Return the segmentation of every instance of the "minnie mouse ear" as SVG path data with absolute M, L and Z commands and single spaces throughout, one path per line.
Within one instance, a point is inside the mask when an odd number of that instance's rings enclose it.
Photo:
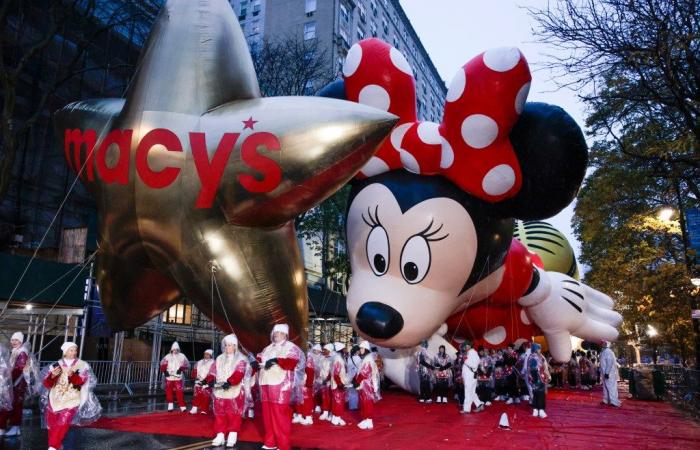
M 585 174 L 588 157 L 587 145 L 581 130 L 572 117 L 559 107 L 543 103 L 526 103 L 522 113 L 510 134 L 510 139 L 519 162 L 522 175 L 522 186 L 517 195 L 498 204 L 498 208 L 504 216 L 517 218 L 523 220 L 539 220 L 553 216 L 566 207 L 576 196 Z
M 347 100 L 345 89 L 345 83 L 343 79 L 337 79 L 337 80 L 330 82 L 319 91 L 317 92 L 316 96 L 343 100 Z

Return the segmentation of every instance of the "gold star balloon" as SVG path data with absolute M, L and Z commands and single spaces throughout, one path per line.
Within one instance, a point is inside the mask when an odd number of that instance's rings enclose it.
M 308 312 L 304 269 L 291 219 L 330 196 L 363 166 L 394 125 L 397 117 L 373 108 L 339 100 L 310 97 L 284 97 L 260 98 L 257 80 L 244 36 L 227 0 L 196 1 L 169 0 L 162 9 L 141 56 L 136 73 L 124 99 L 85 100 L 68 105 L 56 113 L 55 120 L 68 164 L 77 172 L 96 201 L 99 218 L 99 252 L 97 278 L 102 304 L 111 328 L 128 330 L 144 323 L 182 298 L 187 298 L 224 330 L 234 330 L 247 348 L 254 351 L 269 342 L 269 331 L 274 323 L 289 322 L 293 336 L 304 338 Z

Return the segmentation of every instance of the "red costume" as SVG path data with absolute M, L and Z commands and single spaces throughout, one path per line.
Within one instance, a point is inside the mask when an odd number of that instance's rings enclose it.
M 12 409 L 8 411 L 0 411 L 0 430 L 5 430 L 6 423 L 9 427 L 19 427 L 21 423 L 23 406 L 28 387 L 24 374 L 29 358 L 27 350 L 23 345 L 19 347 L 12 349 L 10 361 L 13 396 Z
M 214 362 L 212 358 L 208 359 L 203 359 L 197 362 L 192 372 L 192 377 L 195 381 L 194 388 L 194 392 L 192 402 L 193 410 L 191 411 L 194 415 L 198 412 L 205 414 L 209 411 L 209 407 L 211 398 L 211 390 L 205 381 L 209 375 Z
M 160 365 L 160 369 L 165 375 L 165 393 L 169 411 L 173 409 L 173 393 L 176 396 L 178 405 L 182 411 L 186 410 L 183 393 L 184 373 L 189 367 L 189 362 L 185 355 L 179 352 L 179 346 L 177 342 L 174 342 L 171 348 L 171 353 L 167 354 L 161 361 Z M 173 350 L 178 350 L 174 354 Z
M 364 429 L 373 429 L 373 424 L 374 402 L 380 398 L 379 390 L 380 384 L 380 374 L 373 355 L 368 350 L 363 358 L 358 372 L 354 380 L 359 394 L 360 412 L 362 420 L 358 426 Z
M 294 412 L 297 416 L 294 423 L 298 423 L 308 425 L 312 424 L 312 416 L 314 405 L 314 377 L 315 373 L 313 356 L 311 352 L 307 355 L 304 373 L 302 391 L 303 401 L 294 405 Z
M 264 446 L 270 448 L 276 447 L 282 450 L 287 450 L 291 448 L 290 438 L 292 409 L 291 405 L 302 400 L 300 379 L 295 374 L 297 366 L 303 355 L 300 349 L 295 345 L 287 340 L 279 342 L 274 342 L 265 348 L 258 356 L 261 367 L 259 381 L 261 392 L 263 416 L 265 429 Z M 281 332 L 288 336 L 288 328 L 276 324 L 272 333 Z
M 213 392 L 215 422 L 214 427 L 215 433 L 239 433 L 242 421 L 242 417 L 246 404 L 246 388 L 244 380 L 249 373 L 249 365 L 247 359 L 239 352 L 230 355 L 225 353 L 218 356 L 209 373 L 207 380 L 216 382 Z
M 42 405 L 45 405 L 44 414 L 45 422 L 48 429 L 48 442 L 50 449 L 57 449 L 61 447 L 63 439 L 70 428 L 71 424 L 84 425 L 91 423 L 98 419 L 101 413 L 101 406 L 92 392 L 96 381 L 89 365 L 84 361 L 77 359 L 70 360 L 65 358 L 48 367 L 43 378 L 43 385 L 46 389 L 42 398 Z M 56 375 L 52 374 L 54 368 L 59 368 L 60 372 Z M 61 349 L 66 352 L 67 344 L 76 345 L 68 342 Z

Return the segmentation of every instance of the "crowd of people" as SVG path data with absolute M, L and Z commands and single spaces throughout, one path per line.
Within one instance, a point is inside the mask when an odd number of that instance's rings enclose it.
M 269 345 L 256 355 L 241 348 L 235 333 L 223 338 L 219 357 L 209 348 L 192 367 L 176 341 L 161 362 L 167 410 L 185 413 L 184 384 L 189 377 L 193 383 L 192 403 L 189 413 L 213 416 L 214 434 L 212 446 L 235 447 L 244 418 L 254 418 L 256 403 L 261 407 L 264 426 L 264 449 L 289 449 L 292 424 L 311 426 L 317 420 L 341 427 L 347 425 L 348 409 L 359 409 L 361 419 L 357 427 L 366 431 L 374 428 L 374 403 L 381 399 L 382 359 L 368 341 L 362 341 L 350 348 L 340 342 L 310 345 L 306 354 L 288 339 L 289 329 L 286 324 L 276 324 L 271 332 Z M 600 355 L 594 350 L 573 352 L 569 362 L 556 363 L 537 343 L 512 344 L 502 349 L 473 349 L 469 342 L 464 342 L 453 356 L 442 345 L 435 355 L 430 355 L 425 341 L 416 354 L 416 368 L 420 381 L 419 403 L 449 403 L 450 391 L 457 399 L 462 413 L 478 412 L 498 401 L 513 404 L 529 401 L 535 417 L 546 418 L 546 393 L 548 388 L 588 389 L 603 383 L 603 403 L 620 407 L 617 392 L 617 363 L 611 349 L 604 345 Z M 59 449 L 70 426 L 91 424 L 100 417 L 102 407 L 92 391 L 97 382 L 88 363 L 79 359 L 77 343 L 66 342 L 61 346 L 62 358 L 39 372 L 37 363 L 24 343 L 24 336 L 19 332 L 12 336 L 10 353 L 0 346 L 0 435 L 19 436 L 24 398 L 37 393 L 41 395 L 42 423 L 48 430 L 49 450 Z
M 501 349 L 472 348 L 470 342 L 464 342 L 454 356 L 448 355 L 444 346 L 440 346 L 437 355 L 428 354 L 428 343 L 424 341 L 416 355 L 416 365 L 420 381 L 419 402 L 424 403 L 447 403 L 449 387 L 454 388 L 454 395 L 463 413 L 478 412 L 498 401 L 513 404 L 525 402 L 531 405 L 533 417 L 546 418 L 546 393 L 549 388 L 560 388 L 588 390 L 601 383 L 605 389 L 602 403 L 617 407 L 621 405 L 617 396 L 617 363 L 611 349 L 604 343 L 600 356 L 596 350 L 573 350 L 569 362 L 561 363 L 556 361 L 536 343 L 525 342 L 518 346 L 511 344 Z

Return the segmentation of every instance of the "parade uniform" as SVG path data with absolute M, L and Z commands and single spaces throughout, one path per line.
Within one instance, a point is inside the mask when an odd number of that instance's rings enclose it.
M 517 354 L 513 351 L 506 350 L 503 357 L 504 367 L 505 389 L 506 396 L 508 397 L 507 403 L 513 403 L 514 400 L 519 403 L 519 399 L 517 381 L 518 378 L 515 366 L 517 362 Z
M 462 376 L 462 370 L 463 364 L 466 359 L 466 354 L 461 351 L 457 351 L 455 362 L 453 366 L 453 375 L 456 393 L 457 393 L 459 405 L 462 406 L 464 402 L 464 382 Z
M 335 352 L 333 344 L 329 343 L 324 346 L 324 350 L 328 352 L 328 355 L 323 357 L 320 362 L 319 373 L 319 378 L 321 382 L 321 387 L 320 391 L 322 415 L 318 418 L 321 420 L 326 420 L 330 421 L 332 419 L 331 414 L 331 372 L 332 362 Z
M 4 434 L 5 427 L 9 425 L 9 431 L 5 434 L 8 436 L 15 436 L 20 434 L 20 430 L 24 401 L 29 389 L 28 379 L 30 379 L 32 359 L 26 345 L 21 345 L 11 350 L 9 361 L 9 366 L 11 370 L 12 388 L 12 407 L 8 410 L 0 410 L 0 435 Z M 11 340 L 18 340 L 23 343 L 24 339 L 24 335 L 20 332 L 16 332 L 12 336 Z
M 618 366 L 615 355 L 611 348 L 607 347 L 600 353 L 600 368 L 603 379 L 603 403 L 612 405 L 617 407 L 622 406 L 618 398 L 618 389 L 617 385 L 618 381 Z
M 0 432 L 0 436 L 4 435 L 5 431 L 4 427 L 7 422 L 7 418 L 10 414 L 13 408 L 13 386 L 12 373 L 8 351 L 4 346 L 0 345 L 0 418 L 2 419 Z
M 293 423 L 298 423 L 304 425 L 309 425 L 313 424 L 313 420 L 312 416 L 314 405 L 314 389 L 315 371 L 314 356 L 311 351 L 307 354 L 302 383 L 303 383 L 302 394 L 304 400 L 294 406 L 294 416 Z
M 527 369 L 525 379 L 532 396 L 533 416 L 539 416 L 541 419 L 547 417 L 545 410 L 546 405 L 545 403 L 547 384 L 551 381 L 551 377 L 546 360 L 541 354 L 534 352 L 527 357 L 525 364 Z
M 331 408 L 332 419 L 331 422 L 334 425 L 346 425 L 342 417 L 345 411 L 345 386 L 349 383 L 345 361 L 339 352 L 345 347 L 340 343 L 334 343 L 336 353 L 332 359 L 331 366 L 331 377 L 330 384 L 332 401 Z
M 472 403 L 477 407 L 477 411 L 479 411 L 483 408 L 483 404 L 476 394 L 477 380 L 477 373 L 480 360 L 478 353 L 472 348 L 470 348 L 467 353 L 462 369 L 462 375 L 464 386 L 465 396 L 462 411 L 466 413 L 470 413 Z
M 259 375 L 265 431 L 264 444 L 266 448 L 278 448 L 282 450 L 286 450 L 291 448 L 290 438 L 292 411 L 291 405 L 302 400 L 301 385 L 301 373 L 305 364 L 297 367 L 304 357 L 302 351 L 287 339 L 278 343 L 273 342 L 264 349 L 259 355 L 261 370 Z M 275 332 L 280 332 L 288 336 L 289 328 L 286 324 L 278 324 L 273 327 L 271 340 Z
M 88 363 L 77 358 L 70 360 L 65 357 L 47 368 L 43 381 L 43 385 L 46 390 L 42 398 L 42 403 L 45 404 L 44 413 L 45 423 L 48 429 L 48 442 L 50 450 L 60 448 L 64 438 L 71 425 L 85 425 L 93 422 L 98 419 L 101 413 L 101 407 L 92 391 L 97 382 Z M 73 343 L 64 343 L 61 348 L 64 354 L 71 347 L 78 347 Z M 60 368 L 60 374 L 54 376 L 51 371 L 55 366 Z
M 489 404 L 494 390 L 493 387 L 493 374 L 492 359 L 488 356 L 484 356 L 480 358 L 477 374 L 477 380 L 478 382 L 476 391 L 479 398 L 482 401 Z
M 420 348 L 416 356 L 416 360 L 417 364 L 420 383 L 419 402 L 432 402 L 433 367 L 430 363 L 430 358 L 427 352 L 427 348 L 421 347 Z
M 226 447 L 233 447 L 237 440 L 237 434 L 240 430 L 242 422 L 243 414 L 246 408 L 246 401 L 249 396 L 247 382 L 251 375 L 250 365 L 247 358 L 238 349 L 238 341 L 234 333 L 225 337 L 222 342 L 223 352 L 216 359 L 212 365 L 207 376 L 206 381 L 213 390 L 214 429 L 216 436 L 212 444 L 218 446 L 223 444 L 224 436 L 227 436 Z M 236 349 L 234 353 L 227 353 L 225 348 L 226 344 L 235 345 Z
M 173 394 L 175 395 L 178 405 L 182 412 L 186 410 L 183 393 L 184 373 L 189 367 L 189 362 L 186 356 L 180 352 L 180 348 L 178 343 L 174 342 L 171 347 L 171 353 L 168 353 L 161 361 L 160 365 L 160 369 L 165 375 L 165 387 L 166 399 L 168 403 L 168 411 L 173 410 Z M 178 353 L 172 353 L 175 349 Z
M 446 354 L 437 354 L 433 360 L 434 373 L 435 379 L 435 389 L 437 397 L 436 401 L 439 402 L 447 403 L 447 394 L 450 384 L 450 379 L 452 363 L 451 358 Z
M 195 365 L 192 372 L 192 377 L 194 381 L 194 384 L 191 415 L 199 412 L 205 415 L 209 410 L 211 398 L 211 388 L 206 384 L 206 380 L 214 363 L 213 354 L 213 350 L 209 349 L 204 352 L 209 354 L 211 358 L 199 360 Z
M 359 345 L 367 351 L 362 360 L 357 374 L 355 375 L 354 382 L 357 387 L 359 396 L 360 414 L 362 421 L 357 425 L 362 429 L 373 429 L 374 403 L 380 399 L 380 374 L 374 358 L 371 353 L 369 343 L 365 340 Z

